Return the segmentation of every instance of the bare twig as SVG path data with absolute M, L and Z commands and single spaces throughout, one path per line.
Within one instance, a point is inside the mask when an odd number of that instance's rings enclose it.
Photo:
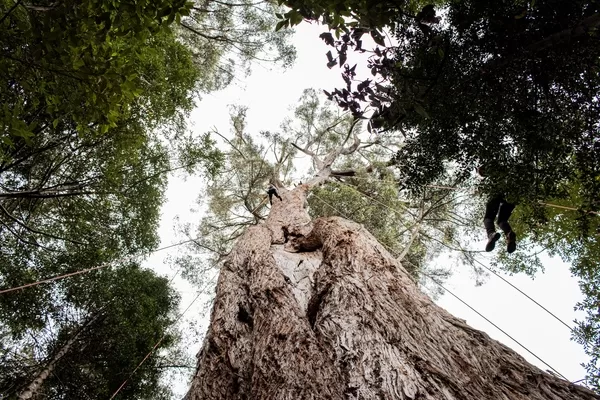
M 357 150 L 361 143 L 359 138 L 354 129 L 359 120 L 358 118 L 355 118 L 352 123 L 348 131 L 346 139 L 344 141 L 341 146 L 340 154 L 346 155 L 351 154 Z M 347 148 L 343 147 L 348 140 L 351 134 L 355 135 L 354 136 L 354 141 L 352 145 Z
M 216 134 L 224 140 L 235 150 L 241 155 L 243 159 L 247 159 L 247 158 L 231 141 L 224 136 L 219 133 L 216 129 L 212 129 L 214 130 L 212 132 Z

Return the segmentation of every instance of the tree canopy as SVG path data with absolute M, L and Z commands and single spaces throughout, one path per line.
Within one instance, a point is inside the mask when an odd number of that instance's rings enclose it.
M 403 134 L 403 146 L 393 159 L 410 188 L 418 190 L 443 174 L 449 162 L 466 176 L 478 165 L 485 166 L 491 179 L 490 192 L 500 190 L 521 201 L 565 196 L 569 185 L 577 185 L 581 190 L 579 207 L 590 210 L 599 196 L 598 117 L 598 44 L 596 26 L 600 23 L 597 1 L 579 1 L 529 2 L 500 1 L 490 5 L 471 1 L 449 2 L 440 9 L 428 4 L 415 14 L 408 5 L 389 9 L 387 18 L 376 23 L 361 21 L 370 14 L 354 2 L 343 4 L 357 21 L 329 23 L 341 36 L 336 41 L 330 33 L 323 33 L 322 39 L 336 49 L 347 85 L 328 94 L 344 108 L 361 115 L 368 104 L 374 110 L 369 126 L 377 131 L 394 130 Z M 356 77 L 355 68 L 345 64 L 348 50 L 363 51 L 360 37 L 370 33 L 377 45 L 367 62 L 374 78 Z M 323 12 L 311 8 L 312 2 L 289 5 L 306 11 L 304 17 L 319 18 Z M 392 42 L 377 38 L 377 29 L 389 29 L 394 38 Z M 521 185 L 511 184 L 518 179 Z
M 178 297 L 166 280 L 132 263 L 91 273 L 83 277 L 76 277 L 54 289 L 53 297 L 62 302 L 61 306 L 47 312 L 43 316 L 45 324 L 37 329 L 30 327 L 25 334 L 18 337 L 11 335 L 10 327 L 6 326 L 2 328 L 3 342 L 0 358 L 0 390 L 6 397 L 21 394 L 47 367 L 52 370 L 34 392 L 53 399 L 72 398 L 108 398 L 128 378 L 128 384 L 122 391 L 122 398 L 149 398 L 157 390 L 169 392 L 159 381 L 162 371 L 157 366 L 164 364 L 168 357 L 167 353 L 151 359 L 134 375 L 130 376 L 139 362 L 164 335 L 157 351 L 167 350 L 173 346 L 176 335 L 167 331 L 174 322 L 178 303 Z M 56 356 L 64 349 L 62 357 Z
M 297 53 L 289 42 L 292 32 L 287 30 L 275 32 L 273 28 L 277 21 L 277 15 L 283 9 L 271 0 L 233 0 L 229 1 L 196 1 L 187 16 L 181 18 L 181 27 L 178 35 L 191 50 L 198 67 L 203 71 L 213 71 L 210 79 L 203 79 L 200 83 L 202 90 L 216 90 L 224 87 L 233 80 L 247 74 L 255 63 L 274 63 L 288 68 L 293 62 Z

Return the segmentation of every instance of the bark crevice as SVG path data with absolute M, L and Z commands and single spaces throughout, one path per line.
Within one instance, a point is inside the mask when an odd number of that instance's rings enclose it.
M 313 331 L 321 305 L 326 298 L 329 294 L 333 285 L 329 284 L 319 291 L 312 296 L 309 301 L 307 307 L 306 316 Z

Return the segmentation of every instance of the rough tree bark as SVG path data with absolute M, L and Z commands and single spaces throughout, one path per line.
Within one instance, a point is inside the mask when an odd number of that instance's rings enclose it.
M 198 367 L 186 400 L 237 399 L 267 400 L 284 399 L 467 399 L 479 400 L 596 399 L 600 398 L 587 389 L 551 375 L 530 364 L 515 352 L 441 309 L 419 290 L 403 267 L 361 226 L 338 217 L 310 220 L 304 208 L 308 185 L 302 185 L 291 191 L 281 190 L 283 202 L 276 201 L 266 222 L 251 228 L 243 235 L 222 267 L 209 329 L 203 347 L 198 355 Z
M 199 353 L 197 370 L 186 400 L 241 399 L 261 400 L 344 399 L 547 400 L 600 399 L 593 392 L 547 373 L 528 363 L 515 352 L 441 309 L 419 290 L 407 272 L 374 237 L 358 224 L 336 217 L 311 220 L 305 209 L 307 194 L 311 188 L 324 182 L 333 174 L 332 165 L 338 155 L 353 152 L 361 142 L 355 133 L 353 145 L 333 150 L 322 159 L 306 147 L 293 146 L 312 157 L 318 172 L 310 181 L 290 191 L 279 188 L 283 201 L 275 201 L 265 222 L 248 229 L 222 264 L 211 321 L 203 347 Z M 354 123 L 348 132 L 347 141 L 353 131 Z

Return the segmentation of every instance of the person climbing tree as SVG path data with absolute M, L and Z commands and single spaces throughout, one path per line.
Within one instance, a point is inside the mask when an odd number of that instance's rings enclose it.
M 489 252 L 495 248 L 495 244 L 502 234 L 496 232 L 494 221 L 497 215 L 497 223 L 501 230 L 505 233 L 507 244 L 507 252 L 510 253 L 514 252 L 516 248 L 516 235 L 509 224 L 508 220 L 515 207 L 515 205 L 506 201 L 503 196 L 499 195 L 491 198 L 486 204 L 486 209 L 484 219 L 484 225 L 488 238 L 485 250 Z
M 496 193 L 487 201 L 484 218 L 484 225 L 487 235 L 488 240 L 485 249 L 488 252 L 494 250 L 496 242 L 500 239 L 501 234 L 496 231 L 494 220 L 497 218 L 497 223 L 500 228 L 505 234 L 507 245 L 507 253 L 513 253 L 516 249 L 516 234 L 512 229 L 508 221 L 516 205 L 507 201 L 504 194 L 500 193 Z M 477 172 L 483 177 L 487 176 L 483 167 L 479 167 Z
M 278 194 L 277 190 L 275 186 L 271 184 L 269 184 L 267 190 L 267 192 L 269 196 L 269 201 L 272 206 L 272 199 L 273 195 L 276 197 L 281 201 L 282 201 L 282 199 Z

